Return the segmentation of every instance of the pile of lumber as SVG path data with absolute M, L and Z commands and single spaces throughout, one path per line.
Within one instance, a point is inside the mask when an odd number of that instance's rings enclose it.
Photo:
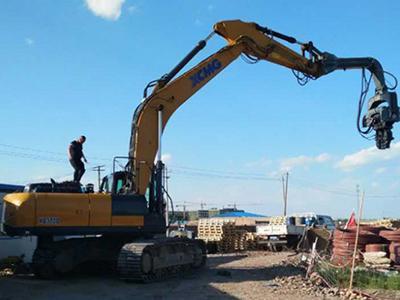
M 198 238 L 204 240 L 205 242 L 214 241 L 221 241 L 225 235 L 227 235 L 235 229 L 235 224 L 233 220 L 227 219 L 199 219 L 197 231 L 198 233 Z
M 400 220 L 398 219 L 391 219 L 385 218 L 387 219 L 383 219 L 366 222 L 362 222 L 361 225 L 367 225 L 377 227 L 396 228 L 400 228 Z
M 270 217 L 267 219 L 267 223 L 268 223 L 272 225 L 279 225 L 286 224 L 287 219 L 286 218 L 285 216 L 273 216 L 275 217 Z
M 219 218 L 217 219 L 200 219 L 198 225 L 198 238 L 203 240 L 207 243 L 215 243 L 217 247 L 217 251 L 225 253 L 255 249 L 257 245 L 255 234 L 244 229 L 247 225 L 240 221 L 237 227 L 236 220 L 232 219 Z

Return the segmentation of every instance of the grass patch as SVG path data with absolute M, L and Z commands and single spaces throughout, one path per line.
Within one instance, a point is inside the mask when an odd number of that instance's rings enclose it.
M 396 290 L 400 290 L 400 275 L 393 273 L 385 274 L 380 272 L 364 270 L 355 270 L 354 275 L 353 286 L 364 289 L 375 289 Z M 331 267 L 323 266 L 318 266 L 317 270 L 320 275 L 331 284 L 338 287 L 345 288 L 349 287 L 350 275 L 350 268 L 339 269 Z

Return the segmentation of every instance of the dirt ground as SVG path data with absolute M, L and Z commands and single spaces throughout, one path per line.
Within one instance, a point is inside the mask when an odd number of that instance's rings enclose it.
M 303 291 L 297 291 L 280 287 L 274 280 L 277 276 L 281 277 L 296 275 L 302 272 L 299 269 L 282 264 L 292 254 L 288 252 L 275 253 L 267 252 L 257 252 L 248 254 L 226 255 L 209 255 L 207 267 L 195 274 L 187 275 L 152 284 L 141 284 L 122 281 L 113 276 L 101 275 L 92 275 L 70 276 L 58 280 L 48 281 L 40 280 L 30 276 L 6 278 L 0 278 L 0 300 L 35 299 L 48 300 L 79 299 L 77 300 L 124 299 L 188 299 L 192 300 L 199 299 L 286 299 L 338 299 L 319 296 L 312 296 Z

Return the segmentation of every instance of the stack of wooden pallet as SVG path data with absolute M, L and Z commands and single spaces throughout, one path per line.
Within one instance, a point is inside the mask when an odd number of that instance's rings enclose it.
M 257 236 L 255 232 L 247 232 L 246 234 L 247 250 L 257 250 Z
M 212 241 L 220 241 L 223 239 L 224 233 L 227 234 L 232 231 L 235 227 L 234 221 L 227 219 L 200 219 L 198 225 L 198 238 L 203 240 L 207 242 Z
M 208 243 L 215 243 L 217 247 L 218 252 L 222 252 L 227 253 L 231 252 L 242 251 L 250 249 L 254 249 L 256 246 L 255 235 L 242 228 L 242 226 L 236 226 L 235 220 L 229 219 L 200 219 L 198 225 L 198 238 L 203 240 Z
M 267 223 L 271 224 L 272 225 L 277 225 L 286 224 L 286 220 L 287 221 L 285 216 L 276 216 L 268 218 L 267 219 Z
M 221 240 L 218 244 L 218 252 L 222 252 L 226 253 L 247 250 L 246 235 L 247 231 L 233 228 L 232 229 L 225 231 Z

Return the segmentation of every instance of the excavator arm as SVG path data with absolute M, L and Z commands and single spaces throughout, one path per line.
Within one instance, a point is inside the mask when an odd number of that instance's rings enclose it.
M 302 74 L 303 78 L 314 79 L 339 69 L 367 69 L 371 72 L 376 88 L 375 95 L 368 104 L 368 111 L 363 120 L 364 127 L 376 130 L 377 147 L 382 149 L 389 148 L 392 137 L 391 129 L 394 122 L 399 122 L 399 110 L 397 104 L 396 94 L 388 91 L 385 81 L 383 69 L 378 61 L 372 58 L 339 58 L 329 53 L 319 51 L 311 42 L 307 43 L 298 42 L 295 38 L 279 33 L 254 23 L 248 23 L 237 20 L 219 22 L 214 25 L 214 32 L 227 40 L 227 45 L 172 81 L 175 76 L 199 51 L 205 47 L 207 41 L 212 35 L 198 44 L 172 71 L 159 79 L 150 83 L 145 90 L 145 97 L 134 113 L 132 124 L 132 130 L 129 154 L 128 173 L 132 175 L 127 188 L 131 192 L 143 195 L 148 185 L 154 169 L 154 161 L 158 147 L 158 121 L 159 112 L 162 111 L 162 128 L 164 129 L 171 115 L 187 100 L 232 62 L 242 54 L 254 61 L 263 60 L 284 66 Z M 281 39 L 287 42 L 301 45 L 302 54 L 300 54 L 280 43 L 275 39 Z M 148 87 L 154 87 L 152 93 L 147 97 L 147 91 Z

